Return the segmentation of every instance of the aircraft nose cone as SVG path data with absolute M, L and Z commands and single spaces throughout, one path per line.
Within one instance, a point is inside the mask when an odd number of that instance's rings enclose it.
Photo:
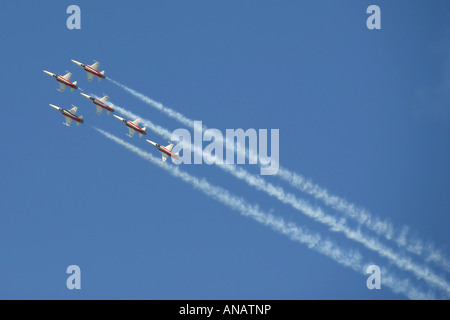
M 82 68 L 83 64 L 75 60 L 71 59 L 71 61 L 79 66 L 81 66 Z

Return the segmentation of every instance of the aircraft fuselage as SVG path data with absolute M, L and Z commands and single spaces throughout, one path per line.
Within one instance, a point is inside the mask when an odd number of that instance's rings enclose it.
M 147 132 L 143 130 L 143 129 L 136 125 L 132 122 L 128 120 L 126 122 L 126 126 L 140 133 L 141 134 L 145 135 L 146 133 Z
M 65 116 L 66 116 L 78 122 L 83 123 L 84 121 L 83 119 L 73 114 L 69 111 L 65 109 L 62 109 L 61 113 Z
M 60 76 L 57 76 L 56 79 L 57 81 L 74 89 L 77 89 L 78 87 L 77 85 L 64 78 Z
M 93 100 L 94 104 L 102 108 L 108 110 L 106 111 L 114 112 L 114 109 L 109 106 L 103 102 L 98 99 L 94 98 Z
M 101 78 L 105 78 L 105 76 L 97 70 L 94 69 L 88 65 L 82 65 L 85 71 L 93 74 L 96 76 L 100 77 Z
M 172 157 L 176 159 L 178 158 L 178 155 L 175 154 L 171 151 L 165 148 L 165 147 L 158 144 L 155 144 L 155 145 L 158 149 L 161 152 L 165 154 L 170 157 Z

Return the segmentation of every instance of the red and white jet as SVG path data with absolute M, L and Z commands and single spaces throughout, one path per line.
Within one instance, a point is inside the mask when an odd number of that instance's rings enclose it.
M 90 65 L 86 65 L 77 61 L 73 60 L 70 60 L 74 63 L 81 67 L 86 71 L 88 76 L 88 80 L 91 81 L 95 75 L 96 76 L 97 76 L 99 81 L 104 78 L 105 78 L 104 71 L 99 72 L 98 70 L 97 70 L 99 66 L 99 62 L 95 62 L 94 64 Z
M 154 142 L 147 139 L 146 141 L 156 147 L 162 154 L 162 160 L 165 161 L 166 161 L 168 157 L 171 157 L 175 159 L 179 159 L 179 155 L 178 153 L 174 153 L 171 151 L 173 147 L 173 144 L 171 143 L 167 146 L 162 146 Z
M 75 105 L 72 109 L 68 110 L 58 107 L 54 105 L 50 104 L 51 107 L 61 112 L 66 119 L 65 125 L 70 126 L 70 124 L 74 119 L 77 123 L 77 125 L 84 122 L 83 117 L 81 116 L 76 116 L 77 107 Z
M 111 112 L 114 112 L 113 105 L 110 105 L 106 104 L 107 99 L 108 101 L 108 96 L 106 95 L 102 98 L 98 99 L 94 97 L 92 97 L 83 93 L 80 94 L 83 95 L 83 96 L 93 101 L 93 102 L 96 106 L 97 110 L 97 114 L 100 115 L 103 109 L 107 110 L 107 112 L 108 116 Z
M 71 74 L 70 72 L 63 76 L 57 75 L 52 73 L 45 70 L 43 70 L 44 72 L 45 73 L 55 78 L 59 82 L 60 86 L 60 91 L 63 92 L 68 85 L 71 89 L 72 92 L 74 89 L 78 89 L 77 82 L 78 81 L 70 82 L 69 80 L 71 76 Z
M 138 126 L 140 122 L 140 119 L 137 119 L 133 121 L 130 121 L 115 115 L 113 115 L 113 116 L 126 124 L 126 125 L 129 129 L 129 136 L 132 137 L 133 137 L 134 133 L 137 132 L 138 132 L 140 137 L 142 137 L 142 135 L 146 135 L 146 128 L 141 128 Z

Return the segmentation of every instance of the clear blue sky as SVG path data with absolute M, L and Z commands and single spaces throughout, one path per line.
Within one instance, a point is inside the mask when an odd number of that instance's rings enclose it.
M 365 276 L 232 210 L 98 134 L 92 127 L 101 128 L 159 157 L 158 151 L 137 136 L 127 138 L 125 126 L 111 116 L 97 116 L 94 106 L 76 91 L 57 92 L 57 82 L 43 73 L 43 69 L 62 75 L 69 70 L 85 93 L 109 94 L 111 101 L 172 131 L 183 126 L 106 80 L 88 82 L 85 72 L 69 59 L 90 63 L 97 59 L 106 75 L 214 129 L 280 129 L 280 165 L 309 178 L 332 193 L 363 207 L 399 228 L 408 225 L 411 236 L 433 244 L 449 258 L 450 167 L 450 7 L 448 1 L 318 1 L 136 1 L 10 1 L 2 3 L 0 14 L 2 72 L 0 78 L 2 101 L 0 188 L 0 299 L 406 299 L 382 284 L 382 290 L 367 290 Z M 183 170 L 224 188 L 267 211 L 310 229 L 346 248 L 358 250 L 366 261 L 385 266 L 427 291 L 431 288 L 408 272 L 400 270 L 378 254 L 308 218 L 289 207 L 210 165 L 184 166 Z M 76 104 L 85 124 L 66 128 L 63 117 L 50 107 L 50 103 L 66 108 Z M 66 289 L 66 268 L 73 264 L 81 266 L 81 291 Z M 265 178 L 339 218 L 340 214 L 274 177 Z M 381 7 L 381 30 L 366 29 L 366 8 L 373 3 Z M 73 3 L 81 7 L 81 30 L 66 29 L 67 7 Z M 164 139 L 149 131 L 146 138 L 165 143 Z M 447 279 L 449 274 L 435 266 L 431 267 Z M 257 174 L 257 167 L 245 164 L 244 168 Z

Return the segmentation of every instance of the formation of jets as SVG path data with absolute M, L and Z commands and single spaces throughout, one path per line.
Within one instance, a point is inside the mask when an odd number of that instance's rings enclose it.
M 84 122 L 83 116 L 77 116 L 76 114 L 78 107 L 72 105 L 72 109 L 64 109 L 52 104 L 48 104 L 53 108 L 62 113 L 65 118 L 65 125 L 70 126 L 71 122 L 75 121 L 77 125 Z M 101 98 L 93 97 L 83 93 L 80 94 L 93 102 L 96 107 L 98 116 L 105 109 L 108 115 L 114 111 L 114 105 L 106 103 L 109 97 L 105 95 Z M 61 87 L 58 91 L 63 92 L 67 86 L 71 88 L 71 91 L 78 89 L 77 81 L 71 82 L 70 78 L 72 74 L 69 72 L 63 76 L 55 74 L 45 70 L 43 72 L 55 78 Z M 71 60 L 72 62 L 81 67 L 87 72 L 88 81 L 92 80 L 94 76 L 97 76 L 99 81 L 105 77 L 105 71 L 98 72 L 99 62 L 89 65 L 84 64 L 75 60 Z M 129 130 L 128 136 L 131 137 L 137 132 L 140 137 L 147 134 L 145 126 L 144 128 L 139 127 L 140 119 L 136 119 L 132 121 L 113 115 L 116 118 L 125 123 Z M 173 144 L 171 143 L 167 146 L 162 146 L 150 140 L 145 140 L 157 148 L 161 152 L 163 161 L 166 161 L 169 156 L 177 160 L 179 157 L 178 153 L 172 153 Z

